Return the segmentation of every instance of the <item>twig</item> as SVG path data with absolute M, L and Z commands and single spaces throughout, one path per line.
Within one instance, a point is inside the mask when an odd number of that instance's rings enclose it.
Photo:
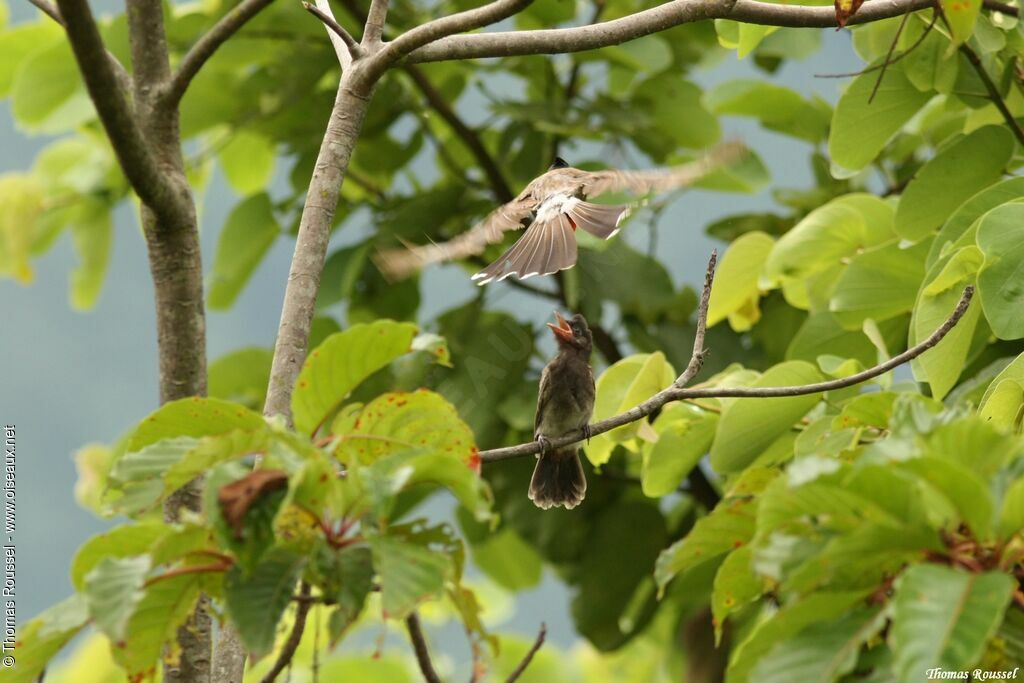
M 514 15 L 529 6 L 533 0 L 493 0 L 486 5 L 429 21 L 406 32 L 385 45 L 373 58 L 374 66 L 368 70 L 368 77 L 374 79 L 396 62 L 413 51 L 459 33 L 470 31 L 494 24 Z M 375 0 L 370 10 L 372 19 L 374 7 L 379 1 L 386 5 L 386 0 Z M 366 31 L 370 31 L 370 23 L 368 19 Z
M 29 0 L 30 3 L 39 9 L 61 26 L 65 25 L 63 18 L 57 8 L 47 0 Z
M 506 683 L 513 683 L 519 678 L 529 665 L 537 652 L 542 646 L 545 640 L 546 634 L 546 624 L 542 622 L 537 638 L 520 663 L 512 672 L 506 680 Z
M 625 412 L 593 424 L 586 430 L 581 430 L 550 440 L 551 446 L 556 448 L 580 442 L 588 438 L 639 420 L 651 414 L 669 402 L 687 399 L 736 397 L 759 398 L 788 397 L 822 393 L 856 385 L 881 375 L 917 357 L 940 342 L 965 314 L 974 293 L 973 285 L 966 287 L 958 304 L 948 319 L 925 340 L 883 363 L 848 377 L 805 385 L 776 387 L 708 387 L 686 388 L 686 384 L 697 374 L 706 351 L 703 346 L 703 338 L 706 325 L 707 306 L 705 301 L 710 295 L 710 285 L 713 279 L 714 257 L 711 259 L 698 313 L 697 331 L 691 360 L 686 369 L 674 383 L 644 402 Z M 480 455 L 482 462 L 489 463 L 538 453 L 540 449 L 538 442 L 528 442 L 519 445 L 482 451 Z
M 497 200 L 503 203 L 513 200 L 514 195 L 494 158 L 483 144 L 477 132 L 467 126 L 451 107 L 441 93 L 436 89 L 420 67 L 413 65 L 406 65 L 402 68 L 423 95 L 429 105 L 451 128 L 475 158 L 486 176 Z
M 273 683 L 277 677 L 291 662 L 301 641 L 309 612 L 314 603 L 306 599 L 299 599 L 297 603 L 294 625 L 276 660 L 271 668 L 261 679 L 261 683 Z M 300 598 L 309 598 L 311 590 L 307 582 L 303 581 L 300 586 Z
M 1024 145 L 1024 131 L 1008 108 L 997 87 L 983 66 L 977 53 L 966 42 L 960 45 L 960 51 L 969 61 L 983 83 L 990 99 L 995 105 L 1019 143 Z
M 892 57 L 900 37 L 909 20 L 911 13 L 906 13 L 903 17 L 890 44 L 885 57 L 881 65 L 878 76 L 867 101 L 869 105 L 872 103 L 879 89 L 887 68 L 893 61 Z M 936 11 L 933 17 L 932 24 L 925 30 L 920 39 L 922 41 L 929 32 L 935 21 Z M 912 50 L 908 50 L 905 54 L 909 53 Z
M 158 98 L 162 107 L 170 109 L 177 106 L 194 77 L 218 49 L 251 19 L 274 0 L 243 0 L 223 17 L 191 47 L 181 60 L 177 70 L 164 90 Z
M 697 321 L 691 358 L 685 370 L 673 383 L 673 387 L 680 388 L 685 387 L 699 372 L 703 365 L 707 352 L 704 346 L 710 297 L 717 263 L 717 250 L 713 250 L 706 271 L 705 279 L 697 312 Z
M 304 1 L 302 4 L 305 10 L 314 15 L 330 29 L 334 34 L 340 38 L 345 45 L 352 60 L 359 59 L 364 53 L 362 48 L 359 44 L 345 28 L 338 23 L 334 17 L 328 14 L 309 2 Z
M 887 58 L 882 63 L 854 72 L 831 74 L 815 74 L 814 78 L 846 78 L 855 77 L 878 70 L 883 70 L 903 59 L 921 45 L 936 22 L 939 14 L 936 12 L 927 28 L 917 40 L 910 47 L 891 59 Z M 890 47 L 889 55 L 892 55 L 892 48 L 896 43 L 895 39 Z M 877 88 L 877 84 L 874 92 L 873 90 L 872 98 Z M 910 15 L 904 15 L 905 18 Z
M 1019 17 L 1019 8 L 1013 6 L 996 0 L 983 0 L 983 7 L 988 10 L 1016 17 Z
M 421 627 L 417 614 L 413 610 L 406 619 L 406 623 L 410 638 L 414 647 L 416 658 L 424 678 L 429 683 L 441 683 L 441 679 L 436 672 L 431 661 L 429 651 Z

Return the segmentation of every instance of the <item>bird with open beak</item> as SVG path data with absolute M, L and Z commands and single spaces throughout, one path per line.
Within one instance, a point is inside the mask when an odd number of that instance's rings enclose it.
M 560 506 L 571 509 L 577 506 L 585 496 L 587 485 L 579 455 L 579 447 L 575 444 L 552 450 L 549 439 L 588 429 L 595 402 L 595 382 L 589 362 L 592 349 L 592 336 L 586 321 L 582 315 L 577 314 L 567 321 L 556 311 L 557 324 L 548 323 L 557 341 L 558 352 L 541 373 L 535 422 L 535 438 L 542 447 L 531 480 L 528 496 L 537 506 L 543 509 Z
M 548 275 L 574 266 L 577 259 L 576 230 L 582 230 L 600 239 L 609 239 L 616 234 L 630 207 L 626 205 L 593 204 L 590 199 L 610 192 L 627 191 L 640 195 L 651 192 L 663 192 L 691 185 L 715 170 L 742 157 L 747 149 L 739 143 L 728 143 L 708 152 L 704 159 L 676 167 L 643 171 L 604 170 L 591 172 L 572 167 L 561 158 L 556 158 L 547 171 L 530 182 L 515 199 L 495 209 L 474 227 L 449 241 L 382 251 L 373 257 L 384 275 L 393 281 L 409 276 L 428 264 L 464 258 L 481 254 L 488 245 L 501 241 L 506 232 L 525 228 L 523 235 L 497 260 L 471 277 L 480 285 L 510 277 L 522 279 L 538 275 Z

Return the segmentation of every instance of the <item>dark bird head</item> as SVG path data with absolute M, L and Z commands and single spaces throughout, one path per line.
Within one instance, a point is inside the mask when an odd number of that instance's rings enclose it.
M 560 157 L 556 157 L 551 165 L 548 170 L 550 171 L 557 169 L 566 168 L 570 166 L 565 160 Z
M 589 356 L 592 346 L 592 336 L 585 319 L 581 314 L 577 314 L 568 320 L 564 319 L 556 310 L 555 315 L 558 324 L 546 323 L 551 329 L 561 349 L 575 349 Z

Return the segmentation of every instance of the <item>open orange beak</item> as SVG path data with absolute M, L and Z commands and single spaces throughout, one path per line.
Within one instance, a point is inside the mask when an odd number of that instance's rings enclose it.
M 555 316 L 558 323 L 557 325 L 550 323 L 547 324 L 557 338 L 567 343 L 573 341 L 573 332 L 567 321 L 555 310 Z

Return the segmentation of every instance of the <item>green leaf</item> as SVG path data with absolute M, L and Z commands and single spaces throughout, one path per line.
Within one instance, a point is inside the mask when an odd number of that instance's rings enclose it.
M 79 548 L 72 562 L 71 571 L 71 581 L 76 590 L 81 591 L 85 588 L 85 576 L 104 558 L 117 559 L 143 555 L 160 539 L 171 533 L 172 529 L 162 522 L 143 522 L 114 528 L 109 531 L 94 536 Z
M 262 135 L 241 130 L 232 131 L 230 141 L 219 151 L 218 156 L 227 181 L 240 195 L 245 196 L 263 189 L 268 184 L 273 170 L 275 155 L 275 143 Z
M 979 191 L 998 181 L 1013 153 L 1014 141 L 1011 132 L 1004 126 L 986 126 L 947 145 L 919 169 L 902 194 L 897 210 L 895 227 L 898 234 L 905 239 L 916 242 L 931 234 L 941 226 L 954 210 Z
M 982 6 L 982 0 L 939 0 L 942 10 L 952 34 L 952 45 L 957 46 L 965 42 L 972 34 Z
M 514 529 L 506 526 L 496 533 L 489 533 L 479 542 L 471 544 L 473 563 L 493 580 L 508 590 L 517 591 L 535 587 L 542 579 L 543 565 L 541 559 L 532 546 L 528 545 Z
M 12 114 L 20 126 L 30 131 L 51 134 L 62 132 L 94 117 L 95 111 L 83 86 L 69 43 L 62 40 L 51 46 L 35 52 L 22 63 L 15 76 L 11 88 Z
M 478 471 L 448 453 L 407 451 L 380 459 L 361 474 L 368 482 L 377 515 L 386 519 L 391 516 L 396 503 L 395 496 L 419 484 L 431 484 L 446 487 L 466 509 L 480 522 L 490 519 L 491 493 L 485 482 L 480 478 Z
M 1020 431 L 1022 408 L 1024 404 L 1024 386 L 1014 380 L 1001 380 L 994 388 L 987 401 L 984 409 L 979 411 L 979 416 L 990 423 L 1001 431 Z
M 764 581 L 754 572 L 751 546 L 746 545 L 728 554 L 716 573 L 711 601 L 716 645 L 721 641 L 722 629 L 727 617 L 760 597 L 764 590 Z
M 784 605 L 767 619 L 758 623 L 734 649 L 727 672 L 727 679 L 732 683 L 745 683 L 759 680 L 751 675 L 758 662 L 778 644 L 786 642 L 811 625 L 837 620 L 863 599 L 865 592 L 861 591 L 852 592 L 818 592 Z
M 702 92 L 698 86 L 681 78 L 678 74 L 669 72 L 653 76 L 640 83 L 634 90 L 632 106 L 642 107 L 654 124 L 654 131 L 661 140 L 663 153 L 665 143 L 695 149 L 704 148 L 717 142 L 721 134 L 719 122 L 702 104 Z M 679 125 L 680 120 L 686 120 L 687 126 Z
M 146 588 L 128 622 L 125 640 L 113 644 L 112 650 L 115 658 L 130 677 L 150 676 L 154 674 L 162 652 L 172 643 L 176 643 L 177 628 L 186 622 L 198 599 L 203 579 L 202 574 L 185 574 L 156 581 Z
M 714 442 L 710 452 L 710 462 L 716 471 L 724 473 L 738 472 L 754 461 L 765 449 L 786 432 L 820 400 L 819 394 L 781 398 L 763 399 L 755 398 L 737 399 L 725 408 L 718 423 Z M 821 375 L 815 367 L 805 361 L 787 361 L 771 368 L 753 383 L 751 387 L 769 387 L 803 385 L 821 381 Z
M 1003 381 L 1012 380 L 1024 386 L 1024 354 L 1021 354 L 1012 360 L 991 382 L 988 386 L 978 406 L 979 411 L 985 410 L 987 404 L 998 387 Z
M 992 534 L 993 514 L 993 500 L 987 483 L 967 466 L 950 460 L 936 457 L 924 456 L 904 461 L 901 465 L 917 474 L 931 485 L 950 501 L 959 518 L 947 527 L 957 527 L 961 521 L 968 526 L 976 538 L 982 541 L 990 540 Z
M 208 381 L 210 397 L 232 401 L 254 410 L 262 410 L 271 369 L 273 353 L 270 349 L 251 347 L 237 350 L 220 357 L 209 366 L 209 377 Z
M 924 281 L 929 283 L 920 291 L 911 322 L 909 344 L 916 344 L 926 339 L 946 321 L 960 301 L 964 287 L 973 280 L 972 269 L 976 268 L 978 262 L 971 252 L 977 252 L 976 246 L 960 250 L 950 259 L 936 263 Z M 912 363 L 915 376 L 930 383 L 933 398 L 941 400 L 955 385 L 963 369 L 980 316 L 982 307 L 977 302 L 973 302 L 955 327 L 934 347 L 926 351 Z
M 579 557 L 578 591 L 572 601 L 571 610 L 578 632 L 602 651 L 614 650 L 643 629 L 652 615 L 656 598 L 655 584 L 650 575 L 660 552 L 669 541 L 664 518 L 656 506 L 650 501 L 632 499 L 606 507 L 595 522 Z M 630 520 L 630 524 L 622 524 L 620 520 Z M 622 562 L 623 557 L 628 557 L 630 562 Z
M 999 520 L 999 535 L 1004 540 L 1024 530 L 1024 478 L 1017 478 L 1010 486 L 1004 495 Z
M 236 404 L 221 399 L 190 397 L 167 403 L 142 420 L 130 437 L 126 448 L 128 452 L 138 451 L 161 440 L 176 437 L 199 437 L 224 434 L 236 429 L 253 430 L 264 427 L 266 423 L 261 415 Z
M 833 174 L 839 177 L 849 177 L 868 166 L 878 155 L 889 141 L 932 97 L 932 93 L 925 93 L 914 88 L 899 65 L 892 65 L 887 71 L 872 102 L 868 101 L 878 79 L 876 72 L 870 71 L 857 76 L 841 96 L 835 110 L 829 135 L 828 147 L 833 166 Z
M 1019 266 L 1024 258 L 1024 239 L 1020 230 L 1021 222 L 1024 217 L 1024 204 L 1008 203 L 991 210 L 982 217 L 977 227 L 977 244 L 986 257 L 978 278 L 978 290 L 987 320 L 996 336 L 1001 339 L 1018 339 L 1024 336 L 1024 324 L 1019 313 L 1024 302 L 1024 274 Z
M 89 621 L 89 614 L 84 596 L 76 594 L 50 608 L 18 629 L 15 647 L 17 653 L 14 668 L 8 670 L 4 680 L 12 683 L 35 683 L 43 673 L 50 661 Z
M 990 210 L 1006 203 L 1024 198 L 1024 178 L 1018 177 L 1004 180 L 981 190 L 961 205 L 945 223 L 933 242 L 925 265 L 929 270 L 939 258 L 945 255 L 947 249 L 951 249 L 954 244 L 958 244 L 975 222 Z
M 725 253 L 717 270 L 716 283 L 712 290 L 708 312 L 708 326 L 713 325 L 728 317 L 732 328 L 739 332 L 749 330 L 760 318 L 758 303 L 760 296 L 758 280 L 774 242 L 772 237 L 760 231 L 756 231 L 743 234 L 733 242 Z
M 30 256 L 37 223 L 43 211 L 44 203 L 43 187 L 32 177 L 19 174 L 1 174 L 0 179 L 0 275 L 9 275 L 22 284 L 30 284 L 34 276 L 30 260 Z
M 54 22 L 47 21 L 27 22 L 2 30 L 0 44 L 0 97 L 7 97 L 20 67 L 32 56 L 59 42 L 67 41 L 62 28 Z
M 230 308 L 266 254 L 274 243 L 281 231 L 274 217 L 270 198 L 265 192 L 252 196 L 236 205 L 227 219 L 219 238 L 209 285 L 208 304 L 212 310 L 225 310 Z
M 644 443 L 641 476 L 641 486 L 644 494 L 651 497 L 660 497 L 676 491 L 682 481 L 706 453 L 713 440 L 718 420 L 718 416 L 684 404 L 669 404 L 654 422 L 653 427 L 658 436 L 657 441 Z
M 662 594 L 668 582 L 677 575 L 688 571 L 706 561 L 743 546 L 754 536 L 756 504 L 748 499 L 725 500 L 697 522 L 687 536 L 662 552 L 658 559 L 655 571 L 655 578 Z
M 374 536 L 370 540 L 376 570 L 380 578 L 384 618 L 403 619 L 421 601 L 440 593 L 452 564 L 449 557 L 426 547 L 395 536 Z
M 268 550 L 249 573 L 236 565 L 225 575 L 224 588 L 228 611 L 242 641 L 251 652 L 260 657 L 269 652 L 273 646 L 278 624 L 290 602 L 297 582 L 307 559 L 281 546 Z
M 750 676 L 753 680 L 771 683 L 788 683 L 796 680 L 809 683 L 829 683 L 839 679 L 853 669 L 857 662 L 861 647 L 885 625 L 885 619 L 878 609 L 861 609 L 845 616 L 841 620 L 810 626 L 791 639 L 778 644 L 759 660 Z
M 884 320 L 909 311 L 913 308 L 921 282 L 925 274 L 922 262 L 923 251 L 919 248 L 902 249 L 898 244 L 891 244 L 867 251 L 854 257 L 839 279 L 829 303 L 829 309 L 844 326 L 850 329 L 859 329 L 865 319 Z
M 206 438 L 191 448 L 180 458 L 165 468 L 161 474 L 163 482 L 163 497 L 168 496 L 216 465 L 226 461 L 250 455 L 266 453 L 274 441 L 274 435 L 268 429 L 260 429 L 255 431 L 237 430 L 221 435 Z
M 121 497 L 114 499 L 112 505 L 114 510 L 131 515 L 153 508 L 160 500 L 163 489 L 162 474 L 179 461 L 193 448 L 198 444 L 197 440 L 190 437 L 179 437 L 166 439 L 126 454 L 116 461 L 109 475 L 110 489 L 122 492 Z
M 145 579 L 151 568 L 151 558 L 146 555 L 116 558 L 103 558 L 84 578 L 85 595 L 91 616 L 101 630 L 115 642 L 123 639 L 128 621 L 136 606 L 142 597 Z
M 77 207 L 71 225 L 71 232 L 80 263 L 71 273 L 70 290 L 71 306 L 77 310 L 89 310 L 95 305 L 107 270 L 112 240 L 113 225 L 109 207 L 106 203 L 84 198 Z
M 660 351 L 650 354 L 636 354 L 620 360 L 605 370 L 596 382 L 596 394 L 593 421 L 602 420 L 634 407 L 668 386 L 675 380 L 675 372 Z M 584 447 L 588 459 L 596 466 L 606 463 L 617 444 L 633 438 L 641 428 L 637 422 L 593 437 Z
M 890 640 L 900 681 L 919 681 L 923 672 L 935 667 L 949 671 L 966 670 L 978 663 L 988 640 L 998 627 L 1012 595 L 1015 582 L 1009 575 L 996 572 L 978 574 L 966 573 L 944 566 L 929 564 L 912 566 L 897 581 L 893 604 Z
M 357 411 L 347 411 L 337 417 L 331 426 L 331 432 L 342 438 L 335 452 L 343 462 L 371 463 L 386 456 L 409 450 L 429 451 L 444 455 L 465 466 L 479 468 L 479 456 L 472 431 L 460 418 L 453 405 L 440 395 L 425 389 L 420 389 L 413 392 L 384 393 Z
M 784 121 L 795 115 L 804 104 L 803 98 L 793 90 L 764 81 L 752 79 L 735 79 L 718 84 L 706 92 L 704 100 L 707 107 L 716 115 L 727 114 L 752 117 L 766 122 L 777 121 Z
M 381 320 L 370 324 L 359 324 L 329 337 L 309 354 L 299 375 L 292 398 L 292 411 L 296 430 L 305 434 L 314 434 L 339 406 L 343 400 L 365 379 L 408 351 L 417 331 L 415 324 Z
M 337 604 L 329 619 L 330 642 L 335 645 L 339 642 L 347 629 L 356 621 L 363 609 L 367 596 L 372 589 L 372 581 L 374 574 L 372 555 L 369 548 L 363 545 L 351 546 L 335 549 L 324 543 L 319 545 L 309 566 L 312 579 L 323 591 L 325 595 L 333 597 Z

